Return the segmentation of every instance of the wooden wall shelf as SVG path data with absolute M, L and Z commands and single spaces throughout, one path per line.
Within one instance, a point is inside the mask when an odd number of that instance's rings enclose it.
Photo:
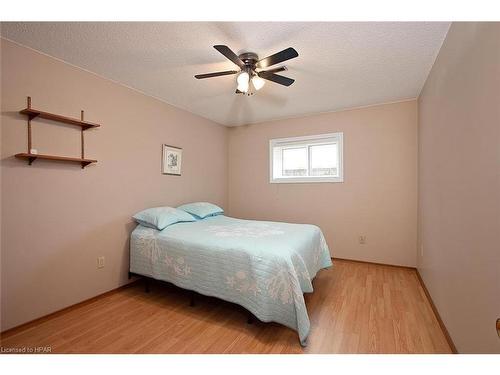
M 99 127 L 101 125 L 81 120 L 71 118 L 34 109 L 30 108 L 25 108 L 18 113 L 29 116 L 30 120 L 37 117 L 54 121 L 67 124 L 79 126 L 86 130 L 86 129 Z
M 39 159 L 65 162 L 76 163 L 80 164 L 83 170 L 88 164 L 97 163 L 97 160 L 87 159 L 84 156 L 84 131 L 88 129 L 100 127 L 99 124 L 84 121 L 84 110 L 81 111 L 81 118 L 80 120 L 64 116 L 38 110 L 31 108 L 31 98 L 27 97 L 27 107 L 18 113 L 28 116 L 28 153 L 19 153 L 14 156 L 19 159 L 27 160 L 30 166 L 34 160 Z M 31 121 L 36 118 L 40 118 L 71 125 L 79 126 L 81 130 L 81 158 L 68 157 L 52 155 L 37 154 L 30 151 L 32 150 Z
M 33 161 L 37 159 L 37 158 L 47 160 L 76 163 L 81 164 L 82 168 L 92 163 L 96 163 L 97 160 L 78 158 L 49 155 L 38 154 L 24 153 L 19 153 L 15 155 L 16 158 L 28 160 L 29 165 L 31 165 Z

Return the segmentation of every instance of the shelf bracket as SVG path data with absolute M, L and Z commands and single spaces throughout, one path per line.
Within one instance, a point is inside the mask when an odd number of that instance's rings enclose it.
M 28 146 L 27 144 L 28 149 L 28 153 L 31 153 L 32 145 L 32 131 L 31 120 L 36 116 L 31 116 L 31 114 L 28 118 Z M 31 98 L 29 95 L 27 98 L 27 106 L 30 110 L 31 106 Z M 30 166 L 32 161 L 30 161 L 29 164 Z
M 81 158 L 84 159 L 84 130 L 85 130 L 82 126 L 81 131 Z M 84 119 L 84 112 L 85 111 L 81 110 L 81 120 L 83 123 Z M 88 163 L 86 164 L 82 162 L 82 169 L 86 168 L 85 167 Z

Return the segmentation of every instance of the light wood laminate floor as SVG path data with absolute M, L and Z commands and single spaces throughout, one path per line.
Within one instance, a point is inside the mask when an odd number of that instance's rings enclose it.
M 307 348 L 302 348 L 299 344 L 296 332 L 279 324 L 256 322 L 247 325 L 247 313 L 243 308 L 217 299 L 198 295 L 194 307 L 189 307 L 189 293 L 171 285 L 158 282 L 153 284 L 150 293 L 145 293 L 142 282 L 38 322 L 2 335 L 1 346 L 5 348 L 50 346 L 52 353 L 451 353 L 450 348 L 419 282 L 415 270 L 395 267 L 336 260 L 332 269 L 320 271 L 314 282 L 315 293 L 305 295 L 311 326 Z

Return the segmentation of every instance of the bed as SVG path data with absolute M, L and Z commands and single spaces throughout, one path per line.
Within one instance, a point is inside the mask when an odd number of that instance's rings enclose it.
M 221 214 L 193 222 L 185 222 L 171 225 L 161 231 L 141 225 L 136 226 L 131 235 L 130 250 L 130 272 L 135 274 L 169 282 L 186 289 L 241 305 L 263 322 L 276 322 L 297 331 L 301 345 L 305 346 L 310 327 L 309 320 L 303 294 L 313 292 L 312 281 L 318 271 L 332 265 L 328 247 L 320 229 L 313 225 L 235 219 Z

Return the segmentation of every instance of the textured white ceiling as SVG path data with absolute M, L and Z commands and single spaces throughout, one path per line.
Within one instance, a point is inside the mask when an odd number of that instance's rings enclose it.
M 222 124 L 232 126 L 413 98 L 418 96 L 449 27 L 449 23 L 415 22 L 314 23 L 292 22 L 225 23 L 209 22 L 180 23 L 176 22 L 144 23 L 113 22 L 97 23 L 1 23 L 2 36 L 141 91 L 171 104 Z M 248 51 L 256 52 L 261 58 L 292 46 L 300 53 L 298 57 L 286 63 L 290 71 L 281 73 L 297 81 L 289 88 L 269 82 L 254 96 L 235 95 L 235 76 L 226 76 L 196 81 L 194 74 L 236 69 L 234 65 L 212 47 L 216 44 L 226 44 L 237 53 Z

